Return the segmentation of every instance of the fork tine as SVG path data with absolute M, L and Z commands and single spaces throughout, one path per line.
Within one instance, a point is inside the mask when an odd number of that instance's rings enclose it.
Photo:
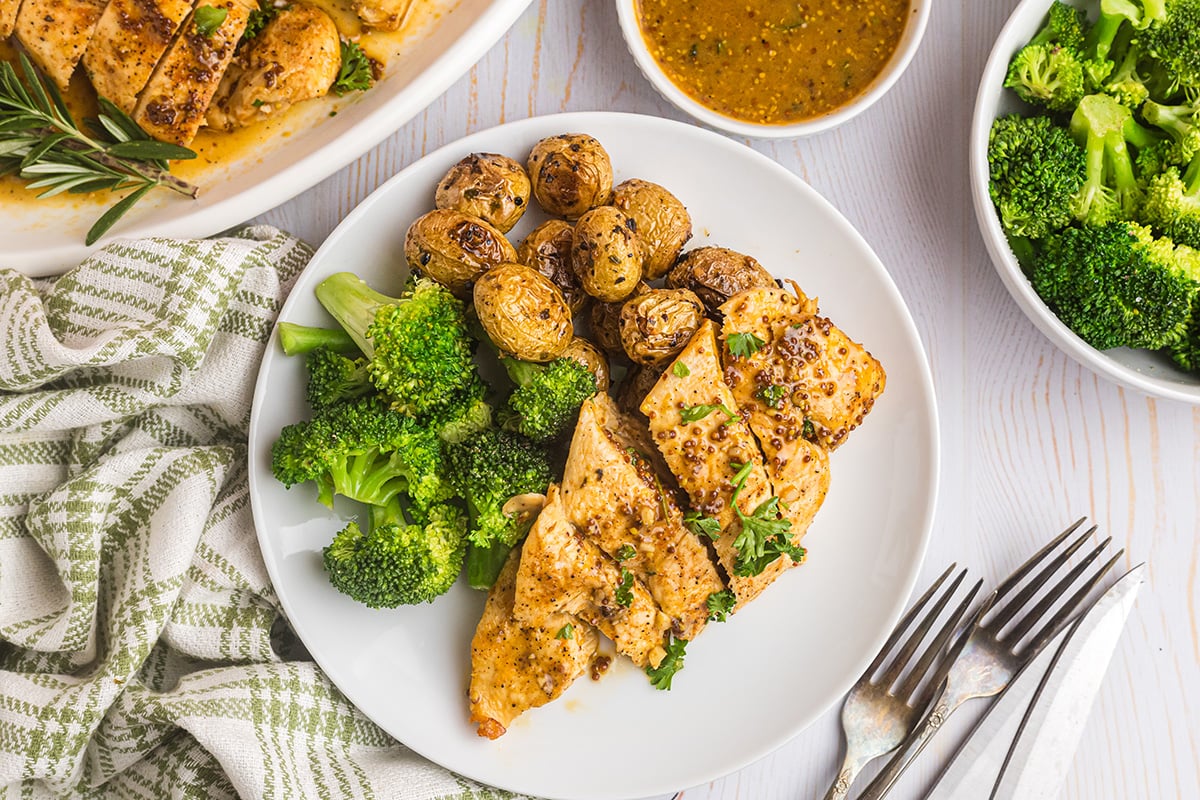
M 960 624 L 983 583 L 981 578 L 970 590 L 966 596 L 948 618 L 934 640 L 926 649 L 896 693 L 897 697 L 914 707 L 924 707 L 941 681 L 941 675 L 928 683 L 919 703 L 914 696 L 922 680 L 933 665 L 944 652 L 947 644 Z M 949 657 L 943 660 L 943 669 L 948 668 Z
M 964 568 L 947 589 L 932 606 L 896 655 L 879 681 L 883 685 L 889 688 L 897 682 L 904 668 L 928 632 L 933 626 L 946 605 L 956 592 L 966 575 L 968 571 Z
M 1026 649 L 1031 651 L 1033 657 L 1067 625 L 1073 620 L 1073 613 L 1085 598 L 1111 569 L 1124 554 L 1123 547 L 1108 560 L 1103 566 L 1099 568 L 1094 576 L 1083 585 L 1031 640 Z
M 1092 526 L 1050 562 L 1022 589 L 1020 593 L 1007 602 L 987 624 L 993 631 L 1001 631 L 1032 598 L 1040 590 L 1067 561 L 1096 531 L 1096 526 Z
M 1081 517 L 1032 556 L 1005 580 L 995 591 L 994 605 L 999 603 L 1025 576 L 1034 569 L 1041 560 L 1086 521 L 1086 517 Z
M 996 641 L 1011 642 L 1015 647 L 1041 619 L 1052 606 L 1065 596 L 1075 582 L 1101 554 L 1111 542 L 1111 537 L 1108 537 L 1092 550 L 1051 589 L 1046 594 L 1039 602 L 1016 623 L 1010 632 L 1002 632 L 997 628 L 997 633 L 1003 633 L 1002 637 L 998 635 Z
M 877 656 L 864 673 L 864 678 L 869 681 L 901 638 L 907 628 L 923 607 L 956 567 L 957 563 L 952 563 L 917 601 L 897 624 L 892 634 L 880 650 Z

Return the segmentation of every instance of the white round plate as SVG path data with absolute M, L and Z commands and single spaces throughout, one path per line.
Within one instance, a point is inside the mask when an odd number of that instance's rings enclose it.
M 492 47 L 527 7 L 531 0 L 422 0 L 425 5 L 388 67 L 386 77 L 368 92 L 350 95 L 336 104 L 337 115 L 330 117 L 327 103 L 312 103 L 287 118 L 269 140 L 247 154 L 204 169 L 198 181 L 201 195 L 194 201 L 165 190 L 152 192 L 115 225 L 95 247 L 113 239 L 153 236 L 206 237 L 229 228 L 285 202 L 363 155 L 431 103 Z M 0 216 L 0 241 L 4 242 L 0 265 L 34 275 L 55 275 L 77 264 L 92 249 L 83 245 L 87 230 L 113 200 L 103 194 L 77 198 L 73 204 L 29 199 L 7 204 Z
M 1055 344 L 1078 363 L 1109 379 L 1152 395 L 1200 405 L 1200 376 L 1183 371 L 1166 355 L 1153 351 L 1125 348 L 1098 350 L 1079 337 L 1053 313 L 1033 288 L 1012 252 L 988 192 L 989 170 L 987 155 L 990 128 L 995 118 L 1012 113 L 1030 114 L 1033 110 L 1003 85 L 1008 65 L 1014 54 L 1036 34 L 1045 18 L 1052 0 L 1023 0 L 1014 10 L 997 38 L 983 72 L 977 94 L 969 141 L 969 170 L 972 199 L 981 234 L 994 266 L 1009 292 L 1031 321 Z M 1081 0 L 1067 0 L 1073 5 L 1089 9 L 1094 17 L 1097 3 Z
M 647 797 L 693 786 L 739 769 L 783 744 L 834 704 L 859 676 L 898 618 L 917 576 L 930 533 L 938 478 L 936 410 L 928 365 L 911 317 L 886 270 L 849 223 L 801 179 L 755 151 L 698 127 L 656 118 L 614 113 L 580 113 L 529 119 L 485 131 L 443 147 L 398 174 L 361 203 L 332 234 L 299 279 L 280 318 L 306 324 L 331 324 L 312 294 L 316 284 L 336 271 L 352 270 L 386 293 L 399 293 L 406 271 L 401 247 L 408 223 L 432 207 L 435 185 L 452 165 L 470 152 L 498 152 L 523 160 L 539 138 L 564 132 L 586 132 L 598 138 L 611 155 L 617 181 L 636 176 L 660 183 L 677 195 L 692 213 L 696 235 L 689 247 L 715 242 L 754 255 L 778 277 L 794 279 L 821 303 L 821 310 L 880 359 L 888 372 L 887 389 L 862 427 L 831 458 L 831 492 L 804 542 L 811 557 L 724 624 L 713 624 L 688 647 L 685 667 L 668 693 L 654 690 L 643 673 L 620 660 L 601 682 L 580 678 L 559 700 L 525 714 L 497 741 L 481 740 L 469 724 L 466 696 L 471 638 L 485 598 L 461 582 L 431 605 L 371 611 L 334 591 L 323 572 L 320 552 L 355 509 L 324 510 L 310 485 L 286 490 L 270 474 L 270 447 L 282 427 L 304 416 L 304 365 L 270 345 L 260 370 L 250 428 L 250 483 L 254 516 L 264 557 L 288 617 L 315 659 L 340 689 L 381 727 L 422 755 L 458 773 L 498 787 L 542 797 L 599 800 Z M 512 234 L 515 242 L 534 225 L 533 211 Z

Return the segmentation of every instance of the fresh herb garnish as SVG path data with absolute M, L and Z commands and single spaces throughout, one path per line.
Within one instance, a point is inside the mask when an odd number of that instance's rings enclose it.
M 228 10 L 223 8 L 216 8 L 212 6 L 205 5 L 196 8 L 193 14 L 193 22 L 197 34 L 206 38 L 211 38 L 228 17 Z
M 365 91 L 371 88 L 373 81 L 373 76 L 370 61 L 358 43 L 342 39 L 340 48 L 341 56 L 341 65 L 338 75 L 331 88 L 334 93 L 341 96 L 353 91 Z
M 734 423 L 738 418 L 738 414 L 730 410 L 725 404 L 720 403 L 716 404 L 703 404 L 687 407 L 681 410 L 681 420 L 685 423 L 689 423 L 697 421 L 704 418 L 714 411 L 719 409 L 727 415 L 728 419 L 723 425 L 728 425 Z
M 733 333 L 728 336 L 726 341 L 730 353 L 736 356 L 747 358 L 755 353 L 765 345 L 764 341 L 752 333 Z
M 0 62 L 0 174 L 14 173 L 30 181 L 26 188 L 43 191 L 37 196 L 48 197 L 65 192 L 78 194 L 104 190 L 115 191 L 132 190 L 95 221 L 84 242 L 93 244 L 154 186 L 163 186 L 193 198 L 198 195 L 198 188 L 169 174 L 167 159 L 192 159 L 197 155 L 187 148 L 151 139 L 133 119 L 104 98 L 99 99 L 99 115 L 86 133 L 74 120 L 56 86 L 42 77 L 24 53 L 18 55 L 24 83 L 11 63 Z
M 564 640 L 569 640 L 573 639 L 573 624 L 569 623 L 561 627 L 554 638 Z
M 812 420 L 806 417 L 803 421 L 801 434 L 804 439 L 811 441 L 815 439 L 815 426 Z
M 706 516 L 697 511 L 691 511 L 684 515 L 684 523 L 696 536 L 703 536 L 713 540 L 719 539 L 720 534 L 720 525 L 718 520 L 712 517 Z
M 274 0 L 260 0 L 259 8 L 251 12 L 242 38 L 246 40 L 257 37 L 262 31 L 281 11 L 289 9 L 291 5 L 276 6 Z
M 707 607 L 709 611 L 708 619 L 711 621 L 724 622 L 732 611 L 736 602 L 736 598 L 732 590 L 726 589 L 719 592 L 715 592 L 710 594 L 707 599 Z
M 633 558 L 637 555 L 637 552 L 633 546 L 629 544 L 626 544 L 617 550 L 616 557 L 617 561 L 623 562 Z
M 768 406 L 774 409 L 778 409 L 787 392 L 787 386 L 776 384 L 761 389 L 756 393 L 759 399 Z
M 627 569 L 621 568 L 621 581 L 615 591 L 615 599 L 618 605 L 627 609 L 632 603 L 633 574 Z
M 804 548 L 793 545 L 788 536 L 791 525 L 789 520 L 781 518 L 778 506 L 779 498 L 774 496 L 759 504 L 750 515 L 746 515 L 737 504 L 737 500 L 752 469 L 752 463 L 731 464 L 737 471 L 733 479 L 734 490 L 729 501 L 741 524 L 741 531 L 733 543 L 738 555 L 734 567 L 734 575 L 741 577 L 748 577 L 760 574 L 767 567 L 785 553 L 798 562 L 805 558 Z
M 646 666 L 645 671 L 655 689 L 670 690 L 674 675 L 683 668 L 687 640 L 671 637 L 666 647 L 666 654 L 657 667 Z
M 684 363 L 680 361 L 676 361 L 672 368 L 672 373 L 677 377 L 682 378 L 690 376 L 690 368 Z

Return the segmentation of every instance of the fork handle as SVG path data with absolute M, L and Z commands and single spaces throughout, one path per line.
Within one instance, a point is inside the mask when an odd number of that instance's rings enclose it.
M 933 706 L 901 746 L 897 752 L 859 796 L 859 800 L 880 800 L 893 786 L 905 770 L 924 748 L 958 705 L 943 690 L 937 698 Z
M 855 778 L 870 760 L 859 756 L 848 749 L 838 774 L 824 796 L 824 800 L 845 800 Z

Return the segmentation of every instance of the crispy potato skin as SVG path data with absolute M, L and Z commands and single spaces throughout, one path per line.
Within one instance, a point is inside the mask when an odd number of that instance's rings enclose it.
M 532 149 L 527 163 L 534 194 L 538 202 L 547 213 L 573 220 L 577 219 L 589 210 L 608 202 L 612 194 L 613 176 L 611 162 L 607 153 L 598 140 L 585 134 L 563 134 L 542 139 Z
M 457 210 L 484 220 L 505 234 L 512 229 L 525 213 L 530 201 L 531 184 L 523 166 L 507 156 L 491 153 L 474 153 L 459 161 L 439 183 L 435 195 L 436 208 Z
M 474 301 L 479 320 L 492 341 L 502 352 L 524 361 L 547 362 L 561 356 L 570 344 L 573 334 L 572 317 L 562 295 L 548 279 L 526 266 L 515 263 L 506 263 L 487 271 L 474 285 Z
M 642 278 L 642 247 L 636 231 L 636 222 L 613 206 L 603 206 L 586 212 L 575 225 L 572 248 L 572 266 L 584 290 L 593 297 L 606 303 L 625 299 L 633 293 Z
M 682 202 L 661 185 L 640 179 L 629 179 L 616 186 L 613 193 L 612 204 L 634 220 L 644 249 L 644 277 L 648 280 L 660 279 L 669 271 L 692 234 L 691 218 Z
M 705 318 L 704 306 L 694 293 L 686 289 L 651 289 L 650 291 L 626 300 L 620 313 L 619 326 L 621 340 L 625 353 L 636 363 L 648 366 L 662 365 L 679 353 L 691 338 Z
M 626 299 L 610 303 L 596 302 L 590 307 L 589 318 L 591 338 L 599 347 L 611 356 L 621 359 L 627 358 L 620 335 L 620 315 Z M 630 297 L 636 297 L 651 290 L 650 286 L 640 281 Z
M 407 230 L 404 247 L 405 257 L 411 269 L 444 285 L 461 298 L 469 296 L 472 284 L 487 270 L 500 264 L 516 262 L 516 251 L 504 234 L 483 220 L 452 209 L 436 209 L 419 217 Z
M 573 226 L 564 220 L 552 219 L 538 226 L 524 239 L 518 248 L 518 262 L 526 265 L 550 279 L 559 289 L 573 314 L 579 314 L 587 305 L 590 296 L 583 290 L 571 265 L 571 249 L 573 241 Z
M 753 257 L 723 247 L 707 246 L 691 250 L 683 254 L 666 276 L 665 284 L 667 288 L 678 288 L 689 289 L 697 295 L 710 311 L 714 312 L 733 295 L 750 288 L 776 286 L 775 280 L 767 270 Z

